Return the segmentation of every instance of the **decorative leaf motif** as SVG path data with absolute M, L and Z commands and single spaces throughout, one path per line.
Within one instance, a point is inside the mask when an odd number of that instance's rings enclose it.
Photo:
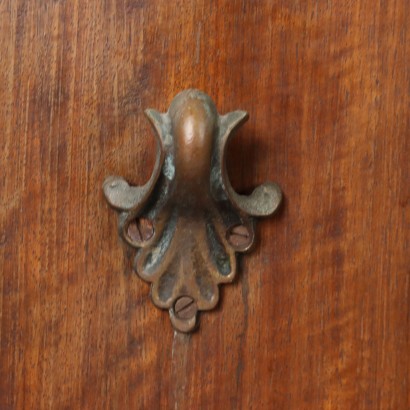
M 266 183 L 257 188 L 250 196 L 239 195 L 233 190 L 226 171 L 225 158 L 226 145 L 236 129 L 247 120 L 248 116 L 245 111 L 236 111 L 220 117 L 211 98 L 201 91 L 191 89 L 182 92 L 174 98 L 167 113 L 163 114 L 151 109 L 145 111 L 155 131 L 158 143 L 157 158 L 151 178 L 143 187 L 132 187 L 120 177 L 108 177 L 103 185 L 104 193 L 109 204 L 119 212 L 119 232 L 126 242 L 137 249 L 134 267 L 139 276 L 146 281 L 152 283 L 151 294 L 154 305 L 169 310 L 171 320 L 177 331 L 190 332 L 197 326 L 197 311 L 209 310 L 215 307 L 219 298 L 218 284 L 232 282 L 237 270 L 235 253 L 249 250 L 254 240 L 254 222 L 251 216 L 268 216 L 278 208 L 282 198 L 280 189 L 276 184 Z

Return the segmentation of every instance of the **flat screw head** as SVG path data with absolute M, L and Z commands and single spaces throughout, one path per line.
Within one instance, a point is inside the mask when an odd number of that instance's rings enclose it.
M 130 239 L 134 242 L 140 243 L 147 241 L 152 237 L 154 233 L 154 229 L 152 221 L 146 218 L 140 218 L 131 222 L 128 227 L 127 232 Z
M 244 225 L 235 225 L 228 230 L 227 235 L 227 239 L 230 244 L 234 247 L 240 249 L 245 249 L 251 244 L 252 240 L 252 236 L 250 233 L 248 228 Z
M 197 304 L 194 299 L 188 296 L 182 296 L 177 299 L 174 305 L 174 311 L 176 316 L 180 319 L 181 319 L 185 320 L 190 319 L 196 315 L 198 308 L 197 309 Z

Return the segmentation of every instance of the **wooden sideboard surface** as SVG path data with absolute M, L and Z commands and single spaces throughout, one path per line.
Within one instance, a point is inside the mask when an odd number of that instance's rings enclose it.
M 410 314 L 409 189 L 410 87 L 410 3 L 406 0 L 260 0 L 169 1 L 149 0 L 1 0 L 0 5 L 0 333 L 0 409 L 180 409 L 405 410 L 410 409 Z M 229 173 L 235 189 L 246 192 L 266 179 L 279 182 L 286 198 L 279 214 L 258 224 L 259 241 L 254 252 L 242 259 L 236 283 L 223 287 L 220 308 L 201 317 L 200 330 L 192 335 L 173 333 L 167 313 L 152 306 L 148 286 L 132 272 L 132 252 L 118 239 L 115 216 L 104 201 L 101 186 L 107 174 L 122 175 L 134 184 L 143 184 L 153 170 L 155 139 L 142 111 L 150 106 L 165 112 L 174 94 L 192 86 L 210 94 L 221 113 L 244 108 L 251 117 L 230 146 Z

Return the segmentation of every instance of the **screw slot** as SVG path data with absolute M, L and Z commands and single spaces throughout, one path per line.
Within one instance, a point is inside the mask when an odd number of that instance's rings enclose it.
M 176 316 L 180 319 L 186 320 L 191 318 L 195 316 L 197 312 L 198 308 L 197 309 L 197 304 L 194 299 L 188 296 L 183 296 L 179 298 L 175 301 L 174 307 L 174 311 Z
M 253 239 L 251 234 L 249 228 L 244 225 L 235 225 L 229 229 L 228 228 L 227 235 L 227 239 L 230 244 L 235 248 L 240 249 L 245 249 L 251 245 Z
M 131 222 L 128 227 L 127 232 L 128 237 L 134 242 L 140 243 L 148 241 L 152 237 L 154 233 L 154 229 L 152 221 L 146 218 L 140 218 Z

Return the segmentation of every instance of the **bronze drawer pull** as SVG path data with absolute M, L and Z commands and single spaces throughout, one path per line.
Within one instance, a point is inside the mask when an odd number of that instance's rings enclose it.
M 108 203 L 119 212 L 119 233 L 127 243 L 138 250 L 134 262 L 134 269 L 143 280 L 152 283 L 151 292 L 153 303 L 160 308 L 168 309 L 173 327 L 182 332 L 190 332 L 197 326 L 197 312 L 215 308 L 219 298 L 218 284 L 232 282 L 236 273 L 236 252 L 244 252 L 250 249 L 254 241 L 254 217 L 267 216 L 273 214 L 281 202 L 282 195 L 279 186 L 269 182 L 258 187 L 248 196 L 238 194 L 233 190 L 226 171 L 225 154 L 227 143 L 235 130 L 248 119 L 246 111 L 236 111 L 220 116 L 211 97 L 200 91 L 191 89 L 179 93 L 173 100 L 167 113 L 160 113 L 150 108 L 144 112 L 154 128 L 158 144 L 154 173 L 144 186 L 131 186 L 121 177 L 110 176 L 104 181 L 103 190 Z

